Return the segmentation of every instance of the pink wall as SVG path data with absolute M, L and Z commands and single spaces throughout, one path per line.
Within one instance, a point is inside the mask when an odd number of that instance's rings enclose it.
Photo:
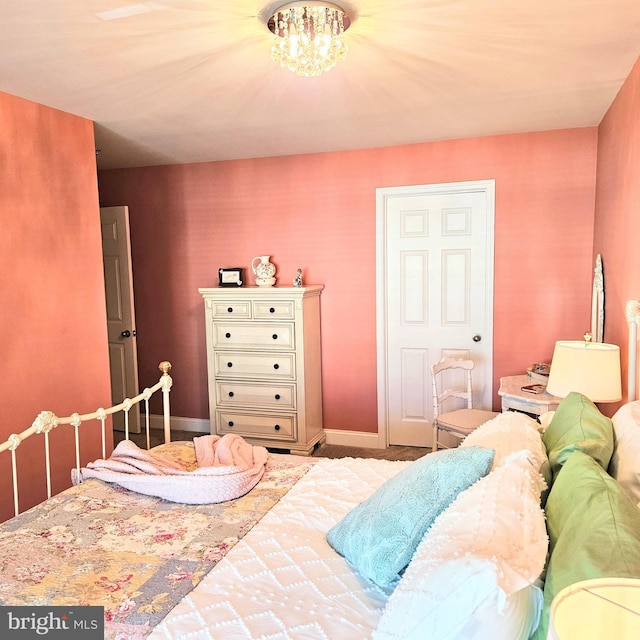
M 589 324 L 590 292 L 594 253 L 603 255 L 606 293 L 605 340 L 621 345 L 625 362 L 627 343 L 624 303 L 640 297 L 640 255 L 635 245 L 640 234 L 640 66 L 638 62 L 599 128 L 534 133 L 348 152 L 103 172 L 99 178 L 102 205 L 130 205 L 142 380 L 157 378 L 157 363 L 166 357 L 174 363 L 173 415 L 198 418 L 208 417 L 202 302 L 196 288 L 215 285 L 217 266 L 248 267 L 253 255 L 271 253 L 283 283 L 288 285 L 298 266 L 305 268 L 305 281 L 325 283 L 322 302 L 325 427 L 373 432 L 377 429 L 375 317 L 375 188 L 380 187 L 495 178 L 496 182 L 494 389 L 500 376 L 519 373 L 531 362 L 550 358 L 555 339 L 579 337 Z M 109 405 L 108 364 L 92 122 L 0 92 L 0 208 L 3 224 L 0 346 L 6 378 L 0 392 L 5 418 L 0 425 L 0 437 L 25 429 L 45 406 L 60 415 Z M 54 477 L 54 491 L 68 485 L 68 462 Z M 9 514 L 8 487 L 1 485 L 0 519 Z M 38 462 L 42 454 L 23 445 L 17 453 Z M 31 505 L 45 494 L 43 486 L 22 497 Z M 83 460 L 97 457 L 95 443 L 86 441 Z
M 63 417 L 75 411 L 83 413 L 111 405 L 94 140 L 92 122 L 23 99 L 0 93 L 0 213 L 3 227 L 0 260 L 1 285 L 0 348 L 3 377 L 0 394 L 3 417 L 0 421 L 0 439 L 28 428 L 41 410 L 48 409 Z M 32 461 L 31 467 L 22 467 L 20 477 L 23 485 L 21 508 L 30 506 L 46 497 L 46 485 L 30 481 L 30 471 L 41 470 L 43 444 L 40 436 L 37 449 L 29 440 L 16 451 L 19 458 Z M 53 487 L 56 492 L 70 485 L 69 470 L 75 461 L 70 451 L 55 470 Z M 0 520 L 13 513 L 9 485 L 0 483 Z M 61 428 L 51 436 L 52 455 L 73 441 L 71 430 L 63 433 Z M 87 437 L 83 442 L 83 462 L 101 456 L 95 438 Z M 6 464 L 9 455 L 2 454 L 2 465 Z
M 321 300 L 324 414 L 326 428 L 377 432 L 375 293 L 375 196 L 377 187 L 489 179 L 496 179 L 495 271 L 494 406 L 498 407 L 498 377 L 524 372 L 529 363 L 550 359 L 555 339 L 580 337 L 589 326 L 591 289 L 597 130 L 586 128 L 321 154 L 100 172 L 99 185 L 102 206 L 127 204 L 130 210 L 141 379 L 148 379 L 163 357 L 174 363 L 173 416 L 208 418 L 203 304 L 197 288 L 217 285 L 218 266 L 248 268 L 254 255 L 270 254 L 277 266 L 281 284 L 289 285 L 298 266 L 304 269 L 305 282 L 325 284 Z
M 638 246 L 640 239 L 640 63 L 639 59 L 601 123 L 599 129 L 595 230 L 594 235 L 594 252 L 602 254 L 605 291 L 605 341 L 620 345 L 621 351 L 624 402 L 627 396 L 626 382 L 627 374 L 628 327 L 625 318 L 625 306 L 627 301 L 640 299 L 640 253 Z M 607 405 L 600 408 L 611 416 L 618 405 Z

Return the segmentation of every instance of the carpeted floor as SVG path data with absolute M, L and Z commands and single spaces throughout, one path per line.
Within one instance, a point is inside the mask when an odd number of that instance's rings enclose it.
M 429 453 L 431 449 L 427 448 L 400 446 L 391 446 L 384 449 L 378 449 L 322 444 L 315 449 L 312 456 L 317 457 L 339 458 L 344 457 L 376 458 L 380 459 L 413 461 Z M 199 435 L 206 435 L 198 433 L 183 431 L 172 431 L 172 441 L 191 440 Z M 164 435 L 162 430 L 151 429 L 150 434 L 150 446 L 155 446 L 164 442 Z M 130 439 L 141 447 L 146 447 L 146 434 L 130 434 Z M 114 431 L 114 444 L 125 438 L 123 432 Z
M 374 458 L 390 460 L 396 460 L 413 461 L 431 452 L 430 448 L 413 447 L 405 446 L 390 446 L 385 449 L 376 449 L 360 447 L 351 447 L 347 446 L 322 444 L 314 452 L 312 456 L 334 458 L 350 457 L 357 458 Z

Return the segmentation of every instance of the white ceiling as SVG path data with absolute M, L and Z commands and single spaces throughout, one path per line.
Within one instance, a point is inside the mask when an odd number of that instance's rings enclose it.
M 94 120 L 99 168 L 111 168 L 257 157 L 371 147 L 518 132 L 598 125 L 640 53 L 640 0 L 351 0 L 341 3 L 355 18 L 345 37 L 351 51 L 346 60 L 318 78 L 299 77 L 273 62 L 269 56 L 273 37 L 259 17 L 282 3 L 265 0 L 0 0 L 0 90 Z

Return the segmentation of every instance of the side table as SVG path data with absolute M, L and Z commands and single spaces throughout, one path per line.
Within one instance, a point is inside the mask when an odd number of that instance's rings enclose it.
M 500 378 L 500 386 L 498 394 L 502 399 L 502 412 L 510 410 L 519 411 L 535 416 L 539 416 L 549 411 L 554 411 L 558 406 L 562 398 L 546 393 L 534 394 L 522 391 L 521 387 L 532 384 L 537 382 L 524 373 L 524 375 L 504 377 Z

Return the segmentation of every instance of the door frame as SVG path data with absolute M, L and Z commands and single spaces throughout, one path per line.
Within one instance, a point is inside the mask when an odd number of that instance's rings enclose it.
M 488 261 L 486 279 L 485 300 L 486 326 L 491 329 L 485 338 L 490 341 L 490 351 L 493 355 L 493 309 L 494 263 L 495 209 L 495 179 L 377 188 L 376 193 L 376 319 L 378 423 L 377 448 L 384 448 L 388 446 L 389 439 L 388 428 L 387 347 L 387 293 L 386 270 L 387 259 L 386 250 L 387 241 L 386 234 L 386 199 L 391 196 L 407 196 L 419 194 L 434 194 L 476 191 L 484 192 L 487 204 L 487 240 L 486 253 Z M 493 356 L 488 366 L 488 381 L 493 387 Z

